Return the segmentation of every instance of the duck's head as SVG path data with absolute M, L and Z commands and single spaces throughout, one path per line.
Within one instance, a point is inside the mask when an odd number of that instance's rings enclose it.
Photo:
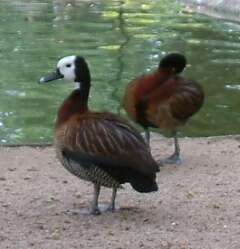
M 64 57 L 58 61 L 56 71 L 48 75 L 41 77 L 39 81 L 40 83 L 44 83 L 59 79 L 63 79 L 80 83 L 90 83 L 90 74 L 88 65 L 84 58 L 80 56 L 72 55 L 73 56 L 68 56 Z
M 184 69 L 186 65 L 187 61 L 184 55 L 177 53 L 171 53 L 162 58 L 162 59 L 159 64 L 159 69 L 165 69 L 170 70 L 174 73 L 178 74 L 182 72 Z

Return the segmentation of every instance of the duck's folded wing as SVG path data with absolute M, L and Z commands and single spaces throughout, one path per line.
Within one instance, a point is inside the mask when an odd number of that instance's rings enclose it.
M 83 116 L 79 119 L 72 120 L 69 124 L 57 132 L 57 136 L 60 136 L 61 147 L 65 157 L 69 160 L 78 161 L 82 164 L 89 165 L 94 164 L 104 168 L 105 167 L 118 167 L 130 168 L 144 174 L 149 175 L 159 171 L 159 167 L 152 157 L 150 151 L 149 147 L 139 133 L 125 121 L 111 114 L 107 113 L 103 114 L 95 114 Z

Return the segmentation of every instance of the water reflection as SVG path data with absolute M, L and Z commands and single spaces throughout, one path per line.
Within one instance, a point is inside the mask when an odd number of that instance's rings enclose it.
M 239 107 L 239 89 L 230 86 L 239 85 L 238 70 L 240 59 L 235 51 L 239 46 L 239 25 L 203 16 L 181 12 L 181 7 L 172 1 L 160 0 L 138 1 L 134 0 L 96 1 L 59 0 L 49 1 L 6 1 L 0 1 L 0 56 L 1 60 L 0 75 L 0 143 L 41 142 L 51 141 L 52 135 L 52 128 L 58 106 L 71 89 L 72 85 L 59 82 L 46 87 L 37 85 L 36 81 L 40 75 L 55 67 L 56 59 L 63 56 L 77 53 L 86 57 L 90 64 L 93 79 L 90 106 L 97 110 L 108 110 L 125 115 L 121 103 L 124 90 L 127 83 L 137 75 L 150 70 L 156 66 L 163 55 L 171 51 L 177 51 L 185 53 L 191 66 L 186 69 L 185 76 L 198 80 L 205 88 L 208 96 L 204 108 L 193 119 L 183 131 L 181 135 L 200 136 L 239 133 L 238 121 L 240 121 Z

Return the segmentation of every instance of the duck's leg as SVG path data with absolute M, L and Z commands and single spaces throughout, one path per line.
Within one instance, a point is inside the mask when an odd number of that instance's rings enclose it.
M 90 209 L 90 214 L 97 215 L 101 214 L 100 213 L 100 211 L 98 207 L 98 200 L 100 192 L 100 185 L 96 184 L 94 184 L 94 192 L 93 199 Z
M 98 200 L 100 192 L 100 185 L 96 184 L 94 184 L 94 187 L 93 200 L 90 207 L 84 207 L 76 209 L 70 209 L 66 210 L 66 214 L 76 215 L 80 214 L 87 215 L 99 215 L 101 213 L 99 209 L 98 202 Z
M 149 146 L 150 144 L 150 132 L 148 128 L 146 128 L 144 129 L 145 133 L 145 139 Z
M 180 155 L 180 147 L 178 142 L 177 131 L 175 130 L 174 129 L 173 134 L 174 142 L 175 150 L 173 154 L 162 162 L 165 164 L 174 164 L 181 165 L 182 161 Z
M 99 209 L 101 213 L 106 212 L 110 212 L 108 211 L 112 212 L 116 210 L 116 208 L 119 208 L 117 207 L 116 206 L 115 201 L 117 193 L 117 187 L 113 187 L 112 191 L 112 195 L 110 204 L 108 203 L 100 203 L 98 206 Z
M 111 200 L 111 202 L 107 210 L 110 211 L 114 211 L 116 209 L 115 202 L 116 197 L 117 193 L 117 188 L 115 187 L 113 187 L 112 195 Z

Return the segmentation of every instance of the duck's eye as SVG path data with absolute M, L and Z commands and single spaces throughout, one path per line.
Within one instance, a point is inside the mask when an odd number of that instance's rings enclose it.
M 69 67 L 67 68 L 71 67 L 71 64 L 66 64 L 66 67 Z

